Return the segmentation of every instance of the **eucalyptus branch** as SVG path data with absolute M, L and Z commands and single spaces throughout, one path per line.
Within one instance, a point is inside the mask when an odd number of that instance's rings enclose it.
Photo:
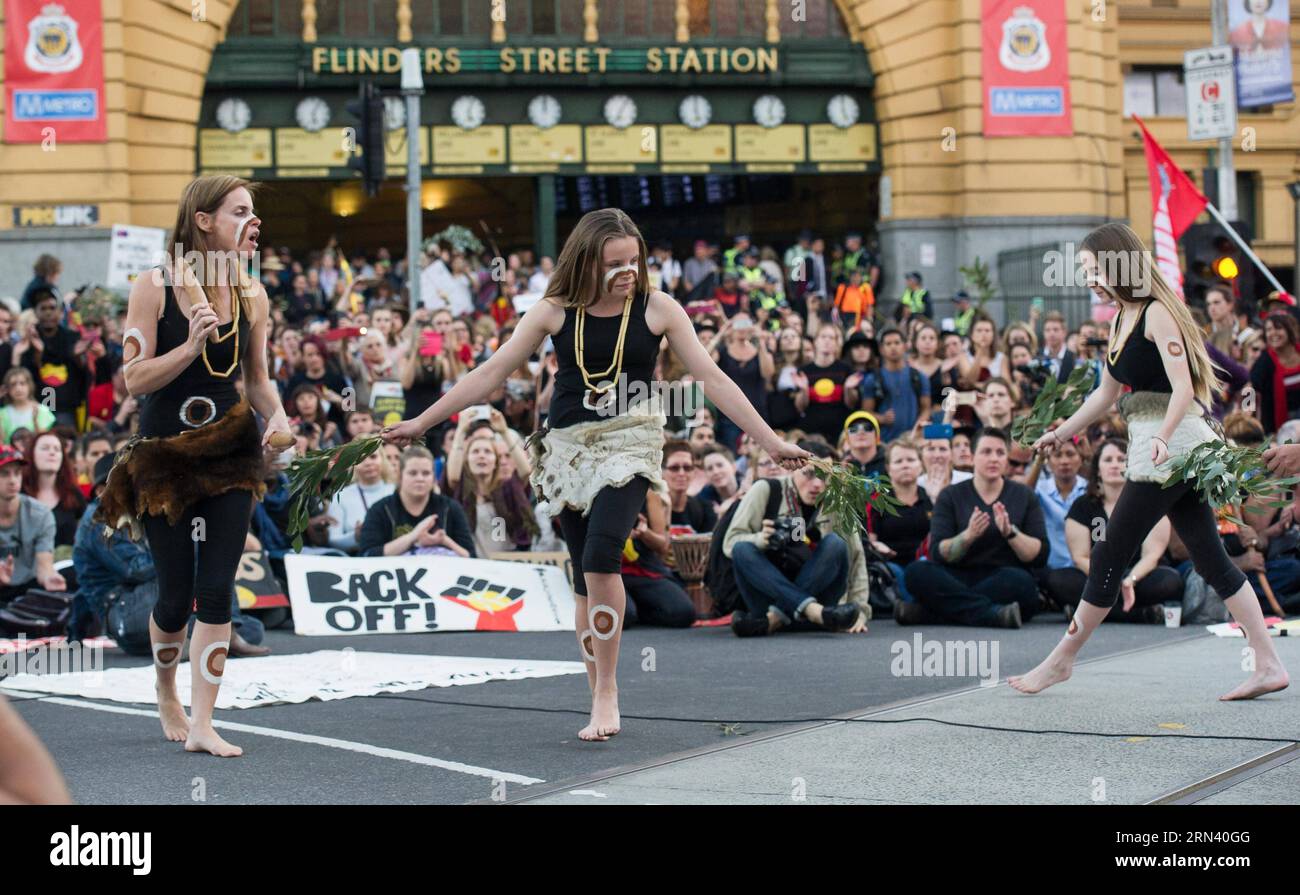
M 328 506 L 335 496 L 352 481 L 355 467 L 381 447 L 383 440 L 381 435 L 375 434 L 361 437 L 335 448 L 314 450 L 293 459 L 288 472 L 290 495 L 288 535 L 292 538 L 295 551 L 300 551 L 303 545 L 303 535 L 309 526 L 311 503 L 318 497 Z
M 1253 497 L 1272 509 L 1290 505 L 1287 493 L 1291 487 L 1300 482 L 1300 476 L 1272 478 L 1262 458 L 1264 447 L 1232 446 L 1217 440 L 1199 445 L 1176 460 L 1172 460 L 1173 466 L 1170 476 L 1163 487 L 1168 488 L 1183 481 L 1191 481 L 1210 506 L 1236 524 L 1245 524 L 1231 510 L 1239 504 Z
M 1011 436 L 1020 445 L 1031 445 L 1044 435 L 1055 420 L 1069 418 L 1081 407 L 1092 388 L 1094 380 L 1091 364 L 1081 363 L 1074 368 L 1066 383 L 1062 384 L 1053 376 L 1049 376 L 1044 384 L 1029 413 L 1015 420 L 1012 425 Z
M 817 502 L 819 510 L 831 519 L 832 529 L 847 541 L 853 538 L 860 538 L 865 529 L 866 510 L 868 506 L 879 512 L 894 516 L 898 515 L 897 507 L 903 505 L 893 496 L 891 483 L 887 476 L 863 476 L 856 473 L 847 465 L 836 463 L 824 457 L 810 461 L 817 475 L 827 483 Z

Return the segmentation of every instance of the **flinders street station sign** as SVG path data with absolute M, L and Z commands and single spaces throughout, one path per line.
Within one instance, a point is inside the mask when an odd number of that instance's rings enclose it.
M 779 70 L 779 49 L 775 47 L 717 46 L 696 47 L 668 45 L 643 47 L 571 46 L 523 46 L 480 48 L 460 47 L 424 47 L 421 54 L 426 75 L 449 75 L 461 73 L 552 74 L 666 73 L 673 74 L 768 74 Z M 337 74 L 400 73 L 402 47 L 312 46 L 310 54 L 310 70 L 319 75 Z

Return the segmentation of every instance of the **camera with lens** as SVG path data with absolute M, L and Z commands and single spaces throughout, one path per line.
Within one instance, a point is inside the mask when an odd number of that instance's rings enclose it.
M 803 525 L 803 519 L 791 516 L 779 516 L 774 521 L 774 530 L 768 539 L 768 552 L 775 552 L 785 551 L 795 543 L 802 543 L 802 539 L 796 535 L 797 529 Z
M 1050 364 L 1042 359 L 1035 359 L 1026 364 L 1016 366 L 1015 370 L 1026 376 L 1037 386 L 1041 387 L 1052 374 Z

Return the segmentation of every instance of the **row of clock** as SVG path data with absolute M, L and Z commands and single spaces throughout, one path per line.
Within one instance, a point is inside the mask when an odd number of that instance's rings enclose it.
M 329 124 L 331 112 L 327 103 L 319 97 L 310 96 L 300 100 L 294 114 L 300 127 L 309 132 L 318 132 Z M 244 99 L 233 97 L 222 101 L 215 110 L 218 126 L 232 133 L 237 133 L 247 128 L 251 120 L 251 109 Z M 454 123 L 465 130 L 477 129 L 486 119 L 486 109 L 482 99 L 472 95 L 462 95 L 451 104 L 451 116 Z M 538 128 L 547 129 L 559 123 L 562 115 L 561 103 L 553 95 L 541 94 L 529 101 L 527 112 L 530 122 Z M 632 97 L 620 93 L 610 97 L 604 104 L 604 117 L 611 127 L 626 129 L 637 121 L 637 106 Z M 677 111 L 681 122 L 692 129 L 702 128 L 712 121 L 712 106 L 706 97 L 696 94 L 683 98 Z M 752 110 L 754 122 L 766 128 L 772 128 L 784 124 L 786 113 L 785 104 L 778 96 L 767 94 L 755 99 Z M 854 97 L 848 94 L 837 94 L 827 103 L 827 116 L 833 125 L 846 129 L 859 121 L 860 108 Z M 404 127 L 406 119 L 404 99 L 390 96 L 384 98 L 386 129 L 393 130 Z

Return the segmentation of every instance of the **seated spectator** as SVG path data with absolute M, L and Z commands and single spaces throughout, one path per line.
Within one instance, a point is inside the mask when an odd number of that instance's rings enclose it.
M 1045 577 L 1046 571 L 1073 568 L 1074 560 L 1066 539 L 1066 518 L 1071 506 L 1088 488 L 1088 481 L 1078 474 L 1082 464 L 1082 458 L 1073 440 L 1058 443 L 1051 453 L 1048 461 L 1049 475 L 1038 478 L 1034 486 L 1044 517 L 1049 545 L 1049 553 L 1046 569 L 1041 577 Z
M 999 429 L 985 428 L 976 438 L 974 479 L 950 486 L 939 495 L 932 519 L 929 561 L 910 565 L 905 571 L 907 589 L 918 602 L 897 604 L 894 619 L 900 624 L 935 622 L 952 624 L 1018 628 L 1036 612 L 1040 601 L 1033 570 L 1046 565 L 1048 546 L 1042 509 L 1031 488 L 1006 478 L 1009 437 Z
M 731 559 L 737 584 L 746 608 L 733 614 L 732 629 L 739 636 L 765 635 L 786 626 L 864 632 L 871 613 L 864 555 L 859 538 L 848 542 L 832 531 L 830 519 L 817 513 L 817 500 L 826 485 L 811 464 L 779 481 L 783 493 L 773 502 L 767 481 L 756 481 L 739 505 L 725 535 L 723 553 Z M 819 457 L 834 457 L 834 452 L 820 442 L 802 441 L 799 446 Z
M 733 453 L 722 445 L 716 443 L 706 446 L 700 453 L 700 460 L 708 482 L 695 496 L 699 499 L 711 505 L 717 515 L 722 515 L 740 495 L 740 487 Z
M 1089 570 L 1092 548 L 1105 534 L 1105 528 L 1123 489 L 1128 445 L 1124 441 L 1113 439 L 1102 444 L 1085 492 L 1073 501 L 1064 528 L 1072 565 L 1053 567 L 1045 576 L 1053 601 L 1063 607 L 1068 619 L 1081 599 Z M 1121 596 L 1107 616 L 1108 620 L 1163 623 L 1165 603 L 1177 604 L 1182 600 L 1183 582 L 1177 571 L 1159 563 L 1169 544 L 1171 524 L 1167 517 L 1162 517 L 1143 541 L 1137 562 L 1128 569 L 1121 583 Z
M 460 413 L 451 445 L 447 452 L 447 462 L 444 478 L 447 493 L 456 494 L 460 486 L 469 439 L 482 431 L 499 436 L 507 442 L 511 468 L 502 472 L 503 479 L 508 479 L 517 473 L 525 478 L 529 473 L 531 461 L 523 447 L 522 439 L 507 427 L 504 417 L 497 409 L 491 407 L 487 419 L 478 418 L 468 409 Z
M 491 429 L 480 428 L 469 437 L 464 448 L 462 469 L 449 493 L 463 510 L 469 527 L 473 533 L 476 556 L 487 558 L 493 553 L 529 550 L 540 531 L 529 497 L 529 490 L 525 482 L 505 467 L 510 455 L 499 456 Z
M 973 477 L 973 473 L 954 468 L 952 444 L 952 437 L 935 437 L 926 439 L 922 448 L 922 456 L 925 472 L 919 477 L 917 484 L 926 491 L 932 503 L 936 501 L 943 490 L 951 484 L 967 481 Z
M 713 531 L 717 524 L 717 516 L 712 505 L 706 501 L 687 493 L 695 467 L 694 455 L 688 443 L 678 440 L 667 442 L 664 448 L 663 459 L 663 472 L 671 503 L 670 510 L 670 525 L 673 530 L 690 529 L 689 533 L 707 534 Z
M 77 582 L 67 636 L 70 641 L 78 641 L 101 634 L 104 629 L 109 597 L 113 591 L 138 585 L 157 578 L 152 555 L 146 544 L 133 542 L 125 529 L 114 531 L 110 537 L 104 537 L 104 524 L 95 522 L 94 517 L 104 485 L 115 460 L 115 453 L 100 456 L 92 470 L 92 498 L 78 524 L 72 556 Z M 232 588 L 232 625 L 229 654 L 236 657 L 268 655 L 271 649 L 263 646 L 264 628 L 259 619 L 241 614 L 237 595 Z
M 79 487 L 84 497 L 89 498 L 92 487 L 93 471 L 98 460 L 105 455 L 113 452 L 113 439 L 105 430 L 93 430 L 80 437 L 76 461 L 76 473 Z
M 46 431 L 54 426 L 55 416 L 46 405 L 34 400 L 35 381 L 30 371 L 24 367 L 12 367 L 5 373 L 3 381 L 7 397 L 6 403 L 0 407 L 0 436 L 5 444 L 11 444 L 14 432 L 22 428 L 36 433 Z
M 973 427 L 956 427 L 951 440 L 952 465 L 954 470 L 973 474 L 974 462 L 974 440 L 977 430 Z
M 53 512 L 35 499 L 21 491 L 26 461 L 14 448 L 0 445 L 0 607 L 35 586 L 50 591 L 67 590 L 67 582 L 53 567 L 56 525 Z
M 1256 409 L 1267 433 L 1271 434 L 1291 417 L 1300 417 L 1300 324 L 1289 314 L 1275 314 L 1264 319 L 1264 332 L 1267 348 L 1259 357 L 1251 369 L 1251 381 L 1255 391 Z
M 329 418 L 324 409 L 319 392 L 315 386 L 302 382 L 290 391 L 287 412 L 290 418 L 313 424 L 320 430 L 319 446 L 334 447 L 339 443 L 339 427 Z
M 286 392 L 292 401 L 298 386 L 305 383 L 315 387 L 330 419 L 337 427 L 342 425 L 345 406 L 344 393 L 349 387 L 347 381 L 337 368 L 335 359 L 331 354 L 325 341 L 318 336 L 309 336 L 302 341 L 302 368 L 291 376 L 286 386 Z M 287 408 L 291 417 L 296 414 L 291 402 Z
M 762 478 L 776 478 L 786 474 L 780 465 L 775 461 L 768 452 L 754 445 L 747 459 L 745 479 L 743 489 L 746 493 L 755 481 Z M 797 438 L 793 435 L 788 434 L 784 437 L 797 443 L 802 437 L 801 433 Z
M 668 511 L 661 498 L 655 492 L 649 492 L 623 551 L 621 573 L 626 595 L 625 625 L 640 624 L 665 627 L 690 627 L 695 621 L 696 613 L 694 605 L 674 570 L 668 564 L 671 554 L 671 542 L 668 532 Z
M 345 428 L 346 440 L 350 442 L 360 437 L 378 432 L 381 427 L 375 416 L 373 411 L 365 410 L 356 410 L 348 413 L 345 418 Z
M 334 498 L 330 507 L 329 546 L 354 555 L 358 549 L 360 532 L 369 508 L 395 491 L 394 474 L 383 451 L 375 451 L 355 467 L 352 482 L 343 488 Z
M 878 476 L 885 471 L 885 457 L 879 448 L 881 442 L 879 424 L 875 416 L 867 411 L 859 411 L 850 415 L 845 422 L 844 432 L 839 441 L 844 461 L 858 474 L 867 477 Z
M 803 415 L 798 425 L 808 433 L 821 435 L 829 444 L 838 439 L 851 409 L 848 404 L 845 386 L 846 381 L 853 371 L 849 365 L 840 359 L 842 337 L 839 329 L 832 326 L 820 328 L 814 340 L 815 348 L 813 361 L 801 368 L 798 380 L 799 390 L 795 400 Z
M 434 493 L 433 455 L 425 448 L 416 444 L 402 451 L 398 490 L 374 504 L 367 513 L 359 539 L 359 554 L 365 556 L 388 556 L 423 554 L 474 557 L 474 534 L 461 507 L 450 498 Z
M 896 515 L 884 514 L 868 506 L 865 535 L 872 550 L 883 559 L 893 574 L 902 600 L 912 602 L 913 598 L 906 588 L 904 567 L 917 560 L 918 551 L 930 532 L 933 505 L 927 492 L 918 486 L 918 479 L 922 466 L 921 450 L 911 440 L 901 439 L 890 444 L 886 450 L 887 467 L 894 497 L 901 503 Z
M 977 395 L 975 410 L 981 426 L 1003 429 L 1009 431 L 1014 418 L 1014 413 L 1019 397 L 1008 381 L 1000 377 L 994 377 L 985 381 Z
M 53 512 L 56 526 L 55 548 L 72 548 L 78 524 L 85 507 L 86 501 L 77 483 L 72 461 L 68 457 L 62 438 L 54 431 L 41 433 L 34 438 L 29 462 L 23 466 L 23 491 Z

